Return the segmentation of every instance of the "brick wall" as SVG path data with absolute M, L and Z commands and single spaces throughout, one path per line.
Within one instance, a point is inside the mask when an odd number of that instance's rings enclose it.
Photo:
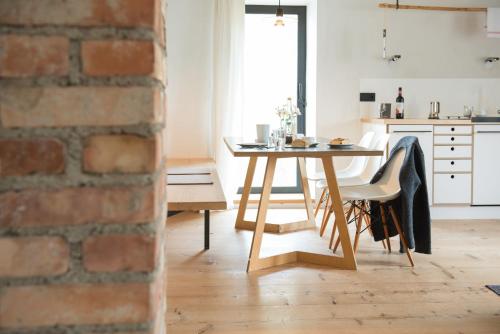
M 163 173 L 165 101 L 165 45 L 164 22 L 165 0 L 0 0 L 0 333 L 163 333 L 165 308 L 164 253 L 165 194 Z

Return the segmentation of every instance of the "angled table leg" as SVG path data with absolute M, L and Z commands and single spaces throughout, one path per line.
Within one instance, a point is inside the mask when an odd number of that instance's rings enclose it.
M 311 228 L 315 227 L 315 218 L 310 191 L 309 184 L 307 177 L 306 162 L 304 157 L 297 158 L 299 167 L 301 183 L 302 185 L 305 204 L 306 210 L 307 212 L 308 222 Z
M 299 170 L 301 177 L 302 186 L 304 191 L 304 198 L 308 219 L 306 220 L 287 223 L 266 223 L 264 229 L 265 232 L 270 233 L 284 233 L 307 229 L 315 228 L 315 222 L 314 215 L 309 187 L 307 179 L 306 167 L 304 158 L 298 158 Z M 248 203 L 257 162 L 257 157 L 250 157 L 250 159 L 246 175 L 242 194 L 235 224 L 236 229 L 255 231 L 256 222 L 250 221 L 244 219 Z
M 253 179 L 255 172 L 257 161 L 257 157 L 250 157 L 246 175 L 244 185 L 240 202 L 236 219 L 235 228 L 240 229 L 244 229 L 245 226 L 244 219 L 251 190 Z
M 260 251 L 267 213 L 272 186 L 272 183 L 277 159 L 274 157 L 269 157 L 267 162 L 260 201 L 257 215 L 256 224 L 253 236 L 247 268 L 247 272 L 252 271 L 256 269 L 259 258 Z
M 322 158 L 323 165 L 332 202 L 333 210 L 335 214 L 335 219 L 339 234 L 339 238 L 343 251 L 344 267 L 350 269 L 356 269 L 357 267 L 356 261 L 349 234 L 347 222 L 344 213 L 343 203 L 340 194 L 340 192 L 333 165 L 332 157 L 327 156 Z

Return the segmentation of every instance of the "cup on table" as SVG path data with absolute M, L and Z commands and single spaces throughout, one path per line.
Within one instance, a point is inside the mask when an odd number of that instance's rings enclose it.
M 257 124 L 256 126 L 257 138 L 257 142 L 262 143 L 267 143 L 269 139 L 270 135 L 270 125 L 268 124 Z
M 285 140 L 285 134 L 284 130 L 280 129 L 274 129 L 272 133 L 270 139 L 271 137 L 271 142 L 272 146 L 274 146 L 276 150 L 280 150 L 284 148 Z

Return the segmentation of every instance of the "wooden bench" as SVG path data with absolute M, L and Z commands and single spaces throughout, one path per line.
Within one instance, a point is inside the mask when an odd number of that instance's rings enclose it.
M 173 211 L 204 211 L 204 249 L 209 250 L 210 218 L 210 210 L 225 210 L 228 206 L 216 169 L 214 161 L 210 159 L 167 159 L 167 203 L 169 213 Z

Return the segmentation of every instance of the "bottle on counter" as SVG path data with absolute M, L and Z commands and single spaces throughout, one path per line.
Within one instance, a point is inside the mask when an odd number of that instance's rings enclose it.
M 396 99 L 395 111 L 396 115 L 396 119 L 404 119 L 404 98 L 402 94 L 402 87 L 399 87 L 398 91 L 398 95 Z

